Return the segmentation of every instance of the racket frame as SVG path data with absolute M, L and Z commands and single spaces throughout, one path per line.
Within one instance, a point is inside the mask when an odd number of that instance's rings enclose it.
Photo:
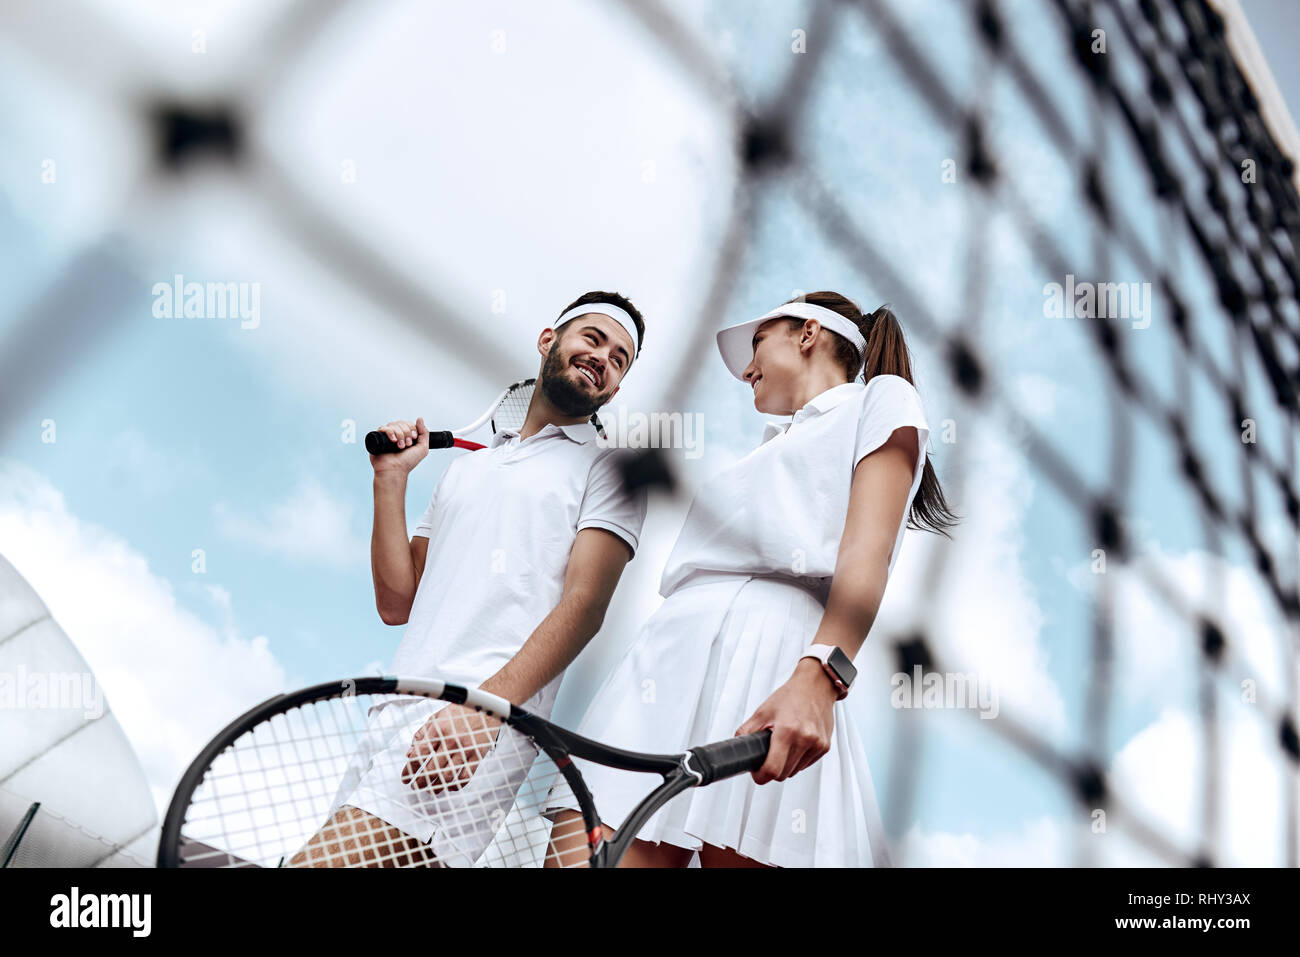
M 570 788 L 582 814 L 592 867 L 616 867 L 647 820 L 675 795 L 706 781 L 693 750 L 680 754 L 650 754 L 623 750 L 583 737 L 481 689 L 432 679 L 385 676 L 365 676 L 318 684 L 273 697 L 253 707 L 226 726 L 196 756 L 179 781 L 163 820 L 157 856 L 158 868 L 181 867 L 182 830 L 191 799 L 217 757 L 242 736 L 268 719 L 309 702 L 362 695 L 406 695 L 430 698 L 467 706 L 499 719 L 531 738 L 556 766 Z M 612 841 L 606 842 L 591 794 L 571 758 L 587 759 L 618 770 L 660 774 L 664 779 L 627 816 Z

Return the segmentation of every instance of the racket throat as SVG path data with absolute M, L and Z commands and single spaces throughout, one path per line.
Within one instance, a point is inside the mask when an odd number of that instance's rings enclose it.
M 597 859 L 600 867 L 616 867 L 648 820 L 670 800 L 682 792 L 696 786 L 699 774 L 688 766 L 685 756 L 680 766 L 665 775 L 665 780 L 640 803 L 628 816 L 611 841 L 605 844 Z
M 683 773 L 694 780 L 691 786 L 701 786 L 704 782 L 704 775 L 702 771 L 692 766 L 692 760 L 696 758 L 693 753 L 689 751 L 682 755 L 680 766 Z

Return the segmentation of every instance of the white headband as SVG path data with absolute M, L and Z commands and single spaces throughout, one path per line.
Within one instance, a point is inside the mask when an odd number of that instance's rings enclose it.
M 782 317 L 789 317 L 816 320 L 825 328 L 844 337 L 854 346 L 860 359 L 865 357 L 866 341 L 856 323 L 828 308 L 805 302 L 796 302 L 781 306 L 757 318 L 732 325 L 717 332 L 717 343 L 725 363 L 735 377 L 743 380 L 743 372 L 753 358 L 752 338 L 759 326 L 771 319 Z
M 816 320 L 823 326 L 843 336 L 853 344 L 859 356 L 864 358 L 866 350 L 866 342 L 857 324 L 831 309 L 810 303 L 796 302 L 779 307 L 760 317 L 758 321 L 763 322 L 773 318 L 786 316 Z
M 627 332 L 632 342 L 632 354 L 631 359 L 635 359 L 637 351 L 638 331 L 630 314 L 619 306 L 602 302 L 596 302 L 576 306 L 562 314 L 555 324 L 557 327 L 576 317 L 592 313 L 604 315 L 619 323 Z

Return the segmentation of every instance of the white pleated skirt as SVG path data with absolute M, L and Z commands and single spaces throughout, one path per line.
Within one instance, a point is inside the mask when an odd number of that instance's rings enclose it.
M 791 674 L 819 627 L 824 608 L 811 592 L 795 584 L 771 579 L 728 576 L 680 588 L 667 597 L 598 691 L 577 731 L 602 743 L 642 752 L 671 753 L 730 737 Z M 783 867 L 879 867 L 891 864 L 867 757 L 844 701 L 834 704 L 834 729 L 829 753 L 787 781 L 756 785 L 749 773 L 685 792 L 672 799 L 641 829 L 640 839 L 698 850 L 705 844 L 734 851 L 755 861 Z M 616 830 L 635 805 L 660 781 L 657 775 L 615 770 L 581 760 L 577 763 L 603 823 Z M 549 807 L 578 807 L 565 785 L 554 789 Z

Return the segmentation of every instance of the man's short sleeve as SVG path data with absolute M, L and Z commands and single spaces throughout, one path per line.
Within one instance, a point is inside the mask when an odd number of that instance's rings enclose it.
M 431 537 L 434 516 L 438 494 L 438 486 L 435 486 L 428 507 L 417 524 L 411 537 Z
M 580 530 L 593 527 L 606 529 L 622 538 L 635 555 L 647 510 L 647 493 L 644 487 L 628 494 L 623 487 L 623 476 L 616 457 L 611 450 L 600 453 L 590 470 L 576 528 Z

